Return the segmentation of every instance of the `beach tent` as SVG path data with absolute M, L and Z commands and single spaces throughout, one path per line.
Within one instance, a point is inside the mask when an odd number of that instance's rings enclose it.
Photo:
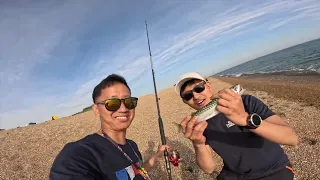
M 52 120 L 58 120 L 59 119 L 58 116 L 54 115 L 53 117 L 52 115 Z

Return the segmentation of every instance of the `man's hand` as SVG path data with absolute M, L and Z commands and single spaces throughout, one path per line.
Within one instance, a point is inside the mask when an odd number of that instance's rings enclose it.
M 204 131 L 208 125 L 207 121 L 203 121 L 195 125 L 196 121 L 198 120 L 198 116 L 191 118 L 191 116 L 187 116 L 180 124 L 182 128 L 182 131 L 186 137 L 192 141 L 195 150 L 196 158 L 196 162 L 199 167 L 203 170 L 208 173 L 212 173 L 214 171 L 216 163 L 213 158 L 213 155 L 212 150 L 210 146 L 205 144 L 206 140 L 205 136 L 203 134 Z
M 170 154 L 171 150 L 172 152 L 172 147 L 171 147 L 167 145 L 161 145 L 158 150 L 156 154 L 149 158 L 143 165 L 143 167 L 147 169 L 147 170 L 151 170 L 152 169 L 157 165 L 160 160 L 164 155 L 164 152 L 166 148 Z
M 206 121 L 203 121 L 195 125 L 196 122 L 198 118 L 198 116 L 194 116 L 192 119 L 190 115 L 185 118 L 184 119 L 180 124 L 182 128 L 182 131 L 186 138 L 190 139 L 192 142 L 194 146 L 203 145 L 205 144 L 206 139 L 203 135 L 203 133 L 207 126 L 208 125 Z
M 243 103 L 241 96 L 230 89 L 224 89 L 215 94 L 214 97 L 219 99 L 218 102 L 217 110 L 222 113 L 231 121 L 237 125 L 241 126 L 245 126 L 247 125 L 247 121 L 246 121 L 249 114 L 245 111 Z

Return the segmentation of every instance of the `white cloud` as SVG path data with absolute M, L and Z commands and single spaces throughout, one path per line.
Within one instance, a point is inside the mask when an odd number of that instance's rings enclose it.
M 293 16 L 287 19 L 282 19 L 277 22 L 275 22 L 275 24 L 270 25 L 268 28 L 268 30 L 272 30 L 280 27 L 291 22 L 300 18 L 303 18 L 304 16 L 303 14 L 299 14 L 294 16 Z
M 295 9 L 312 2 L 312 1 L 297 2 L 279 1 L 274 1 L 249 8 L 242 7 L 239 5 L 221 13 L 216 15 L 216 17 L 222 17 L 217 20 L 212 17 L 212 21 L 205 21 L 205 22 L 181 31 L 170 40 L 164 40 L 157 44 L 167 44 L 167 47 L 162 45 L 162 49 L 158 48 L 154 48 L 157 50 L 153 54 L 153 63 L 160 75 L 166 73 L 176 65 L 186 60 L 178 57 L 186 54 L 193 49 L 208 41 L 214 42 L 216 46 L 225 42 L 226 39 L 230 39 L 245 33 L 253 28 L 258 28 L 263 26 L 271 28 L 270 30 L 280 27 L 296 19 L 305 17 L 306 15 L 305 11 L 310 11 L 311 7 L 304 9 L 300 9 L 298 14 L 293 17 L 282 17 L 279 15 L 278 21 L 275 25 L 273 21 L 263 22 L 264 18 L 271 14 L 279 14 L 283 12 L 288 12 L 293 9 Z M 139 54 L 143 51 L 147 54 L 147 46 L 144 50 L 140 50 L 142 46 L 136 46 L 145 40 L 146 44 L 146 36 L 138 37 L 140 36 L 130 39 L 129 43 L 124 48 L 119 50 L 114 62 L 119 59 L 130 59 L 124 66 L 120 66 L 120 70 L 118 72 L 128 78 L 129 80 L 136 79 L 144 73 L 147 72 L 150 67 L 150 62 L 139 57 L 131 59 L 131 54 Z M 207 5 L 201 7 L 196 11 L 192 11 L 186 14 L 187 17 L 194 18 L 190 14 L 199 16 L 199 12 L 203 12 L 201 8 L 206 8 Z M 149 24 L 149 34 L 150 32 L 150 26 L 158 27 L 158 24 L 152 25 Z M 139 63 L 142 62 L 144 63 L 136 67 L 135 63 Z M 167 19 L 168 17 L 164 15 L 163 19 Z M 151 50 L 153 46 L 153 42 L 151 42 Z M 319 6 L 312 6 L 313 8 L 317 8 Z M 151 35 L 150 39 L 155 37 Z M 208 16 L 212 16 L 211 12 Z M 198 51 L 194 51 L 195 55 Z M 199 48 L 199 51 L 204 50 Z M 309 13 L 308 16 L 312 16 Z M 155 34 L 152 31 L 151 34 Z M 179 23 L 176 24 L 178 27 Z
M 279 1 L 275 1 L 264 4 L 262 4 L 258 7 L 255 7 L 254 10 L 246 12 L 247 11 L 235 11 L 239 8 L 234 8 L 229 11 L 232 14 L 222 13 L 225 15 L 222 18 L 207 25 L 202 24 L 198 29 L 193 31 L 188 34 L 184 34 L 183 38 L 172 46 L 166 49 L 160 54 L 158 58 L 164 60 L 157 62 L 163 64 L 163 61 L 167 61 L 168 65 L 172 64 L 172 60 L 170 58 L 173 56 L 177 56 L 200 44 L 205 42 L 209 40 L 219 41 L 223 41 L 224 38 L 234 37 L 247 31 L 252 30 L 253 27 L 251 25 L 259 22 L 260 26 L 269 26 L 273 29 L 284 25 L 290 22 L 299 18 L 305 18 L 310 16 L 314 16 L 319 17 L 319 14 L 315 14 L 320 11 L 320 6 L 310 6 L 306 9 L 301 9 L 300 7 L 310 2 L 317 3 L 314 1 L 301 1 L 297 2 Z M 300 8 L 299 13 L 292 17 L 280 16 L 280 12 L 289 11 L 296 8 Z M 274 21 L 267 22 L 263 22 L 263 18 L 271 14 L 277 14 L 279 22 L 273 25 Z M 310 15 L 311 10 L 315 13 Z
M 318 11 L 320 7 L 320 4 L 313 4 L 315 5 L 311 5 L 302 7 L 295 9 L 291 10 L 294 12 L 299 12 L 299 11 L 308 13 L 311 12 Z
M 190 11 L 180 8 L 184 5 L 164 6 L 162 10 L 152 7 L 153 11 L 159 11 L 163 14 L 159 20 L 148 22 L 149 33 L 151 42 L 151 49 L 153 53 L 153 62 L 158 76 L 169 72 L 173 68 L 184 63 L 188 58 L 226 42 L 231 39 L 237 37 L 255 29 L 266 29 L 273 30 L 300 19 L 311 18 L 319 18 L 320 6 L 317 1 L 269 1 L 263 4 L 250 1 L 224 8 L 224 3 L 210 1 L 206 4 L 202 4 L 190 2 Z M 0 17 L 7 17 L 0 19 L 0 59 L 0 82 L 9 86 L 17 82 L 22 83 L 21 87 L 27 86 L 34 70 L 40 64 L 63 63 L 62 59 L 55 59 L 57 53 L 61 51 L 72 56 L 77 52 L 80 41 L 95 28 L 102 28 L 101 24 L 108 22 L 106 29 L 112 28 L 113 23 L 119 23 L 114 19 L 124 11 L 118 11 L 108 8 L 107 13 L 105 9 L 107 5 L 77 1 L 77 3 L 71 2 L 52 4 L 46 3 L 26 5 L 26 9 L 22 10 L 7 6 L 0 11 Z M 95 85 L 97 84 L 110 73 L 117 73 L 124 76 L 135 87 L 142 84 L 149 77 L 144 77 L 150 70 L 149 54 L 143 20 L 141 20 L 141 29 L 132 31 L 115 44 L 100 44 L 102 50 L 98 52 L 98 60 L 88 59 L 90 73 L 81 76 L 76 82 L 61 85 L 68 92 L 68 96 L 63 96 L 58 101 L 51 97 L 39 97 L 44 99 L 42 105 L 33 105 L 29 108 L 8 112 L 3 112 L 0 117 L 3 126 L 5 119 L 23 119 L 20 117 L 32 117 L 35 113 L 39 119 L 48 117 L 55 113 L 67 114 L 75 113 L 92 103 L 91 94 Z M 47 102 L 51 102 L 51 107 L 46 106 Z M 4 101 L 8 101 L 13 97 L 11 96 Z M 154 20 L 159 17 L 149 17 Z M 40 11 L 41 16 L 34 10 Z M 106 54 L 103 50 L 110 50 Z

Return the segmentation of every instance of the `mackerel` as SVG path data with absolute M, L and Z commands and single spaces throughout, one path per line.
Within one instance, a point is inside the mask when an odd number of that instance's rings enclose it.
M 191 114 L 192 117 L 197 116 L 198 116 L 198 119 L 196 123 L 197 124 L 201 122 L 209 119 L 215 116 L 220 113 L 216 108 L 218 104 L 218 99 L 216 98 L 210 97 L 211 101 L 206 105 L 199 110 L 196 111 Z M 242 95 L 245 91 L 245 89 L 239 84 L 237 84 L 229 88 L 232 90 L 236 93 L 240 95 Z M 178 131 L 181 132 L 181 125 L 177 123 L 175 123 L 178 127 Z
M 201 122 L 209 119 L 215 116 L 220 113 L 216 108 L 218 104 L 218 99 L 216 98 L 210 97 L 211 101 L 206 105 L 199 110 L 191 114 L 192 117 L 197 116 L 198 116 L 198 119 L 196 123 L 200 123 Z M 237 84 L 229 88 L 232 90 L 236 93 L 240 95 L 242 95 L 243 94 L 245 90 L 240 84 Z

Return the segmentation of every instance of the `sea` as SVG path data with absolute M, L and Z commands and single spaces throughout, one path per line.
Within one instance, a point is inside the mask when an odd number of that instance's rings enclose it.
M 213 75 L 211 76 L 237 77 L 244 76 L 275 74 L 278 75 L 320 75 L 320 39 L 316 39 L 311 41 L 296 45 L 273 53 L 254 59 L 233 67 Z

